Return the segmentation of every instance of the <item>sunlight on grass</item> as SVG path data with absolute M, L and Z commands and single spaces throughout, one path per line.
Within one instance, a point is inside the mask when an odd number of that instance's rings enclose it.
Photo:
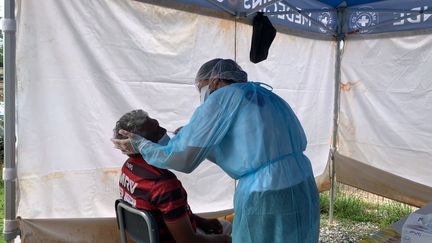
M 358 222 L 369 222 L 378 225 L 383 228 L 397 221 L 403 217 L 409 215 L 413 210 L 412 208 L 404 204 L 395 202 L 378 204 L 369 202 L 361 198 L 354 195 L 348 195 L 340 191 L 336 193 L 334 211 L 335 218 L 342 220 L 348 220 Z M 320 194 L 320 201 L 321 213 L 328 214 L 330 198 L 329 196 L 329 192 L 324 192 Z

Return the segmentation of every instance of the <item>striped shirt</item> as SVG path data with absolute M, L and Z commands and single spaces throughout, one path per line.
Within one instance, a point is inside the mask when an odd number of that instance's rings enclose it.
M 120 191 L 120 197 L 133 206 L 139 209 L 144 209 L 151 212 L 157 222 L 160 234 L 160 243 L 175 242 L 165 223 L 172 223 L 184 217 L 189 217 L 194 231 L 196 230 L 196 224 L 191 211 L 187 202 L 187 194 L 181 183 L 173 173 L 168 170 L 154 167 L 148 164 L 142 157 L 138 158 L 130 158 L 124 163 L 119 181 Z

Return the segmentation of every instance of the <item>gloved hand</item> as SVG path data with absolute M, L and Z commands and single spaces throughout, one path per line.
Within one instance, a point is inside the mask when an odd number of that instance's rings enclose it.
M 115 147 L 116 148 L 122 151 L 123 154 L 135 154 L 139 153 L 140 149 L 143 146 L 148 142 L 150 142 L 148 140 L 136 134 L 121 129 L 118 133 L 129 138 L 125 139 L 111 139 Z

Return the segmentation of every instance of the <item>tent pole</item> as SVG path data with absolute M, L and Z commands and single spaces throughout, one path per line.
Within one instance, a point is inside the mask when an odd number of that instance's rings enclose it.
M 15 70 L 16 39 L 15 35 L 16 31 L 15 12 L 15 0 L 4 0 L 4 16 L 2 29 L 4 34 L 4 96 L 5 106 L 4 129 L 4 167 L 3 172 L 5 209 L 4 216 L 4 226 L 3 231 L 5 242 L 13 242 L 13 241 L 19 233 L 18 224 L 16 218 L 16 183 L 17 175 L 15 161 L 15 83 L 16 77 Z
M 339 110 L 340 106 L 340 95 L 341 73 L 341 60 L 342 50 L 344 43 L 345 35 L 343 30 L 344 14 L 345 7 L 341 7 L 337 9 L 338 22 L 336 41 L 337 39 L 336 51 L 335 74 L 334 100 L 333 121 L 332 144 L 330 154 L 331 152 L 330 171 L 330 175 L 331 183 L 330 194 L 329 223 L 332 224 L 334 216 L 334 207 L 336 188 L 336 180 L 335 159 L 335 155 L 337 151 L 338 141 Z
M 331 152 L 330 177 L 331 179 L 330 198 L 329 221 L 331 225 L 333 223 L 334 205 L 334 200 L 336 188 L 336 181 L 335 158 L 335 154 L 337 150 L 337 141 L 338 123 L 339 113 L 340 91 L 340 82 L 341 82 L 340 78 L 341 50 L 340 51 L 341 40 L 337 41 L 336 53 L 335 76 L 335 84 L 334 105 L 333 124 L 332 143 Z

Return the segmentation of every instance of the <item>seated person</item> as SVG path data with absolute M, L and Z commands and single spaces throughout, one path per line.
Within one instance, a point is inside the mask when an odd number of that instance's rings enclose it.
M 231 237 L 223 233 L 223 228 L 220 222 L 216 219 L 205 219 L 193 214 L 190 209 L 187 200 L 187 194 L 181 183 L 173 173 L 168 170 L 155 167 L 147 164 L 140 154 L 131 154 L 122 167 L 119 184 L 120 188 L 120 197 L 134 207 L 149 211 L 154 217 L 159 229 L 161 243 L 175 242 L 182 243 L 191 243 L 195 242 L 204 243 L 216 242 L 221 243 L 231 242 Z M 120 129 L 126 130 L 140 135 L 153 142 L 165 145 L 170 141 L 164 128 L 160 127 L 158 121 L 149 117 L 147 113 L 142 110 L 134 110 L 122 116 L 114 128 L 114 138 L 121 139 L 125 137 L 118 133 Z M 196 233 L 200 229 L 202 233 Z

